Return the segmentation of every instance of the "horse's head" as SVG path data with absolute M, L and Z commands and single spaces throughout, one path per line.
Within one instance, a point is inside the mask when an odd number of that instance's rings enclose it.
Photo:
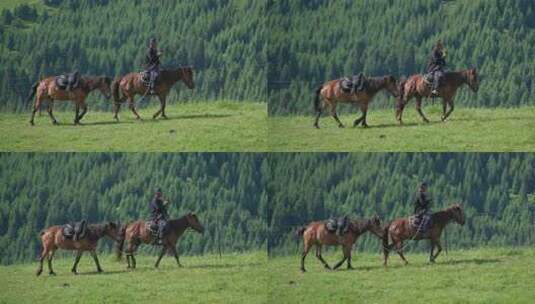
M 104 224 L 104 234 L 114 240 L 117 240 L 119 235 L 120 229 L 120 225 L 117 223 L 111 222 L 111 221 Z
M 182 68 L 181 69 L 181 78 L 185 84 L 189 89 L 194 89 L 195 87 L 195 86 L 193 78 L 193 68 L 191 67 L 184 67 Z
M 456 203 L 449 208 L 451 214 L 453 218 L 458 224 L 463 225 L 465 224 L 465 218 L 464 211 L 462 207 L 459 203 Z
M 202 224 L 200 222 L 196 214 L 191 212 L 186 215 L 186 218 L 190 227 L 196 231 L 200 233 L 202 233 L 204 232 L 204 228 Z
M 380 218 L 376 215 L 375 216 L 367 220 L 367 227 L 370 232 L 374 234 L 380 238 L 382 238 L 383 232 L 383 231 Z
M 99 76 L 98 79 L 97 87 L 98 89 L 105 98 L 107 99 L 111 98 L 112 91 L 111 90 L 111 84 L 112 80 L 110 77 L 104 76 Z
M 467 83 L 472 90 L 473 92 L 477 93 L 479 88 L 479 82 L 476 68 L 473 68 L 466 71 L 466 79 Z
M 395 77 L 391 75 L 388 75 L 383 78 L 385 85 L 385 89 L 392 94 L 393 97 L 397 98 L 399 95 L 399 86 L 398 82 Z

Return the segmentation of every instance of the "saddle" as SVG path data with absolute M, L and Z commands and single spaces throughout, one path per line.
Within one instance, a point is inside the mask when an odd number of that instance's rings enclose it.
M 342 235 L 348 232 L 349 230 L 349 219 L 346 217 L 340 217 L 338 218 L 331 218 L 326 221 L 325 224 L 327 231 L 331 233 L 337 233 L 338 235 Z
M 150 79 L 151 71 L 146 70 L 140 72 L 141 78 L 142 81 L 145 86 L 148 87 L 150 86 Z M 159 73 L 158 73 L 155 80 L 155 86 L 158 82 L 159 76 Z
M 424 76 L 422 77 L 424 81 L 427 85 L 431 85 L 433 82 L 434 76 L 433 74 L 435 73 L 427 73 L 422 75 Z
M 409 217 L 409 224 L 413 230 L 414 229 L 417 233 L 426 233 L 429 229 L 430 228 L 432 223 L 430 214 L 424 214 L 420 215 L 414 215 Z
M 340 82 L 340 86 L 342 90 L 346 93 L 349 93 L 354 94 L 359 91 L 361 91 L 365 89 L 366 80 L 364 74 L 359 74 L 361 75 L 354 75 L 350 77 L 352 78 L 346 77 L 342 78 Z
M 62 90 L 66 90 L 68 87 L 69 89 L 70 90 L 78 88 L 80 77 L 78 72 L 73 72 L 75 73 L 64 74 L 57 76 L 56 75 L 55 82 L 56 86 L 60 88 Z
M 72 241 L 77 241 L 82 239 L 86 237 L 87 231 L 87 225 L 86 220 L 83 220 L 79 222 L 69 223 L 65 224 L 62 228 L 62 232 L 65 238 L 70 239 L 74 240 Z

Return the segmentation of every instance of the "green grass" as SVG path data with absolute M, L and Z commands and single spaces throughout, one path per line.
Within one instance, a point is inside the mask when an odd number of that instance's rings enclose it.
M 452 152 L 507 152 L 511 151 L 526 152 L 535 151 L 535 107 L 525 107 L 513 109 L 486 109 L 464 108 L 455 109 L 448 121 L 444 123 L 440 121 L 441 108 L 438 104 L 434 106 L 426 106 L 423 111 L 431 122 L 427 124 L 423 123 L 414 108 L 410 106 L 404 111 L 404 126 L 399 126 L 394 117 L 394 110 L 372 110 L 368 112 L 368 123 L 371 128 L 365 129 L 361 127 L 353 128 L 352 124 L 359 113 L 340 115 L 341 120 L 347 127 L 341 130 L 331 116 L 325 116 L 320 119 L 320 130 L 312 127 L 314 118 L 310 116 L 272 117 L 268 119 L 269 146 L 271 151 L 376 151 L 415 152 L 421 151 Z
M 535 296 L 534 282 L 535 278 L 535 249 L 529 249 L 484 249 L 468 251 L 450 251 L 448 255 L 439 256 L 436 264 L 428 264 L 428 255 L 409 253 L 405 255 L 410 264 L 404 267 L 397 254 L 390 257 L 390 265 L 386 270 L 382 265 L 382 257 L 378 254 L 366 254 L 354 253 L 353 266 L 355 270 L 342 269 L 335 271 L 325 270 L 313 254 L 309 254 L 306 261 L 307 273 L 301 273 L 299 269 L 299 256 L 270 258 L 269 263 L 269 292 L 268 301 L 272 303 L 385 303 L 389 304 L 402 303 L 423 303 L 427 304 L 454 303 L 533 303 Z M 336 254 L 323 256 L 332 264 L 341 258 L 341 252 Z
M 267 150 L 267 124 L 266 103 L 245 103 L 220 101 L 198 103 L 170 104 L 165 111 L 169 119 L 152 120 L 152 114 L 158 109 L 154 107 L 140 110 L 142 121 L 136 121 L 127 107 L 123 107 L 120 113 L 120 122 L 113 121 L 111 112 L 97 112 L 90 109 L 80 126 L 73 125 L 74 110 L 55 111 L 55 115 L 61 125 L 53 126 L 45 110 L 41 116 L 36 115 L 35 126 L 29 124 L 30 113 L 0 114 L 0 151 L 33 151 L 37 152 L 52 151 L 106 151 L 139 152 L 156 151 L 160 152 L 197 151 L 254 152 Z
M 124 262 L 117 262 L 113 256 L 104 256 L 100 258 L 104 274 L 95 273 L 95 267 L 90 255 L 83 255 L 79 265 L 79 275 L 73 275 L 70 271 L 73 259 L 56 259 L 53 266 L 57 276 L 49 276 L 46 267 L 40 278 L 35 276 L 36 263 L 22 265 L 0 266 L 0 303 L 111 303 L 266 303 L 266 288 L 267 282 L 266 269 L 267 257 L 264 252 L 237 255 L 211 256 L 181 256 L 182 268 L 178 268 L 173 257 L 164 257 L 159 269 L 153 268 L 156 256 L 139 256 L 137 264 L 138 268 L 134 271 L 128 271 Z

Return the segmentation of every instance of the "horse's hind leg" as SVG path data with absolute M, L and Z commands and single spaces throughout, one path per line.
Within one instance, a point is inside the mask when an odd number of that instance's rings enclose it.
M 59 124 L 58 123 L 53 114 L 53 100 L 49 100 L 47 110 L 48 113 L 50 118 L 51 118 L 53 124 L 55 125 Z
M 49 275 L 56 275 L 56 274 L 53 270 L 52 265 L 52 261 L 54 256 L 55 250 L 50 250 L 48 254 L 48 261 Z
M 328 264 L 323 258 L 321 252 L 321 245 L 316 245 L 316 256 L 324 266 L 326 269 L 331 270 L 331 268 Z
M 153 115 L 153 119 L 156 119 L 161 113 L 162 118 L 167 119 L 167 117 L 165 113 L 166 101 L 166 97 L 164 96 L 158 96 L 160 103 L 160 109 Z
M 76 126 L 79 122 L 80 106 L 78 102 L 74 102 L 76 103 L 75 106 L 75 112 L 74 123 Z
M 331 115 L 335 120 L 338 124 L 339 129 L 340 128 L 344 128 L 345 127 L 339 119 L 336 110 L 336 105 L 332 103 L 330 109 Z
M 165 254 L 167 250 L 167 249 L 164 245 L 162 249 L 162 250 L 155 264 L 155 268 L 158 268 L 159 266 L 159 264 L 161 260 Z
M 401 259 L 404 261 L 405 265 L 409 264 L 408 263 L 408 262 L 405 258 L 403 254 L 403 243 L 401 242 L 397 242 L 399 243 L 395 244 L 396 250 Z
M 343 259 L 336 264 L 333 269 L 338 269 L 347 259 L 348 263 L 348 268 L 352 268 L 350 262 L 350 249 L 349 251 L 349 255 L 347 249 L 344 245 L 343 250 Z
M 313 126 L 318 129 L 320 128 L 319 125 L 319 120 L 322 114 L 324 105 L 323 106 L 323 102 L 320 101 L 319 107 L 316 110 L 316 114 L 315 121 Z
M 43 264 L 44 260 L 47 256 L 48 255 L 48 251 L 46 247 L 43 244 L 43 247 L 41 255 L 39 259 L 39 266 L 36 272 L 36 276 L 40 276 L 42 272 L 43 268 Z
M 82 251 L 78 251 L 75 258 L 75 261 L 71 270 L 72 273 L 77 274 L 77 267 L 79 262 L 82 255 Z
M 91 254 L 93 258 L 97 268 L 97 272 L 103 272 L 102 268 L 101 267 L 96 253 L 94 249 L 93 251 L 92 249 Z
M 81 106 L 82 112 L 78 117 L 78 122 L 80 122 L 87 112 L 88 107 L 86 103 L 84 101 Z
M 141 118 L 137 112 L 135 107 L 134 100 L 133 96 L 128 98 L 128 105 L 134 115 L 135 115 L 136 119 L 140 120 Z
M 121 105 L 121 103 L 119 102 L 114 102 L 114 114 L 113 119 L 116 119 L 114 120 L 119 121 L 118 115 Z
M 417 97 L 416 102 L 416 107 L 417 111 L 423 120 L 424 122 L 429 123 L 429 121 L 425 116 L 423 112 L 421 106 L 422 108 L 422 99 L 421 97 Z
M 307 271 L 305 269 L 305 259 L 311 247 L 311 245 L 306 242 L 304 244 L 304 249 L 301 258 L 301 271 L 303 272 Z

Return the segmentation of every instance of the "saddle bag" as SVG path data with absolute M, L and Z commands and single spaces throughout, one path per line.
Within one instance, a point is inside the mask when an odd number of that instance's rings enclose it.
M 87 227 L 86 222 L 84 219 L 83 221 L 72 223 L 65 224 L 62 228 L 62 232 L 65 238 L 74 240 L 76 241 L 82 239 L 86 237 L 87 231 Z

